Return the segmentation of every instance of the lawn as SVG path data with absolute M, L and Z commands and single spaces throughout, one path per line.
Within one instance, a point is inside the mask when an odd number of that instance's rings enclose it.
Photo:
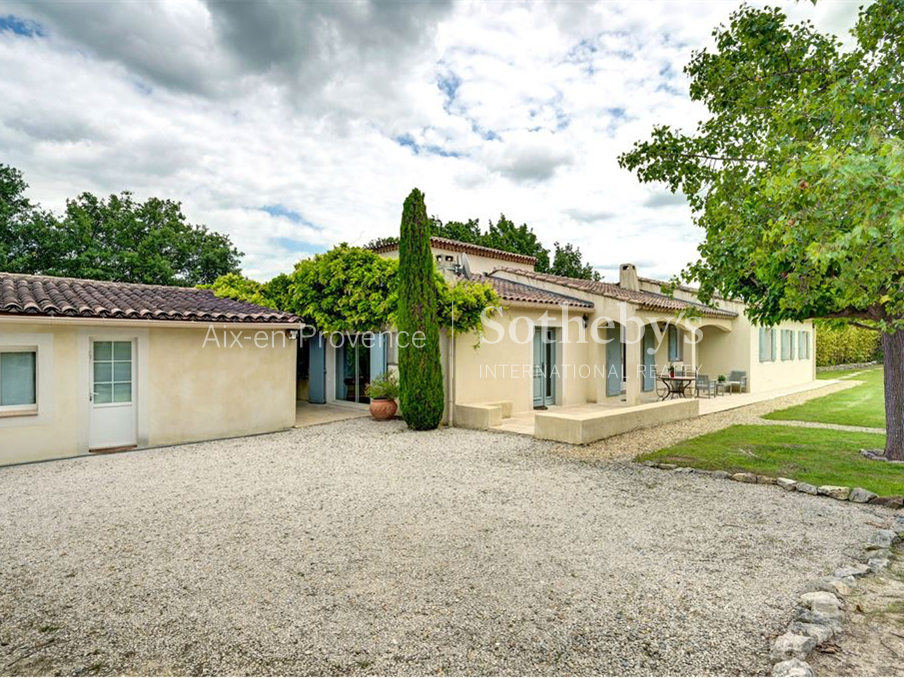
M 766 414 L 764 418 L 772 420 L 792 420 L 880 428 L 885 428 L 885 418 L 883 372 L 881 368 L 873 368 L 851 378 L 864 383 L 850 389 L 812 400 L 792 407 Z M 841 372 L 823 374 L 846 374 Z
M 639 461 L 652 460 L 712 470 L 744 471 L 777 477 L 786 477 L 818 485 L 859 486 L 881 495 L 904 495 L 904 466 L 867 460 L 860 453 L 861 448 L 884 448 L 884 435 L 784 426 L 736 425 L 719 431 L 681 442 L 669 448 L 640 456 Z

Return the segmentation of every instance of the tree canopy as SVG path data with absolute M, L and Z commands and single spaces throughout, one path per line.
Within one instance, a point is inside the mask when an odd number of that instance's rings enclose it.
M 716 50 L 695 51 L 685 71 L 691 79 L 690 98 L 703 103 L 711 113 L 692 134 L 663 125 L 619 159 L 622 166 L 635 171 L 643 182 L 662 182 L 685 195 L 704 234 L 699 260 L 691 264 L 683 277 L 699 282 L 703 299 L 717 293 L 746 301 L 751 317 L 761 322 L 839 316 L 873 321 L 891 330 L 904 324 L 903 248 L 904 240 L 901 133 L 904 86 L 904 1 L 880 0 L 862 11 L 853 32 L 857 45 L 846 51 L 836 37 L 819 33 L 810 23 L 791 24 L 780 9 L 743 7 L 714 32 Z
M 212 284 L 202 286 L 213 290 L 216 295 L 253 303 L 292 313 L 323 332 L 360 332 L 381 330 L 396 325 L 398 309 L 398 260 L 381 257 L 369 249 L 352 247 L 344 242 L 329 251 L 298 262 L 292 274 L 281 274 L 265 284 L 255 281 L 238 274 L 226 274 Z M 451 286 L 435 267 L 433 278 L 436 289 L 440 326 L 457 333 L 476 332 L 481 337 L 483 329 L 481 315 L 485 308 L 500 307 L 501 301 L 494 289 L 488 284 L 462 280 Z
M 781 9 L 742 7 L 714 31 L 715 49 L 695 51 L 685 70 L 690 79 L 690 97 L 706 106 L 710 115 L 691 133 L 662 124 L 618 160 L 645 182 L 662 182 L 685 195 L 704 236 L 698 261 L 692 262 L 682 276 L 699 284 L 703 301 L 717 294 L 747 302 L 749 317 L 764 324 L 813 318 L 842 318 L 884 331 L 888 454 L 904 459 L 904 220 L 904 148 L 902 144 L 904 88 L 904 0 L 879 0 L 861 10 L 852 34 L 855 43 L 847 49 L 835 36 L 819 33 L 810 22 L 791 24 Z
M 19 170 L 0 164 L 0 271 L 117 281 L 188 286 L 213 282 L 221 275 L 238 272 L 241 253 L 233 245 L 229 236 L 210 231 L 206 226 L 189 224 L 177 201 L 154 198 L 139 203 L 127 192 L 104 199 L 85 192 L 67 202 L 64 214 L 58 217 L 31 203 L 25 195 L 26 185 Z
M 545 248 L 533 230 L 525 223 L 519 226 L 502 214 L 495 223 L 490 219 L 486 233 L 482 230 L 478 219 L 470 219 L 466 222 L 456 221 L 444 222 L 436 216 L 429 219 L 431 235 L 537 258 L 536 271 L 584 279 L 600 280 L 601 276 L 590 263 L 585 264 L 580 249 L 569 243 L 561 245 L 556 241 L 553 254 Z M 365 246 L 369 248 L 375 248 L 389 244 L 398 244 L 398 238 L 392 237 L 374 239 Z

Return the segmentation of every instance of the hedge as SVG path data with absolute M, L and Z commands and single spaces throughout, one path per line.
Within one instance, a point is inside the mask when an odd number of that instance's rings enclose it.
M 829 366 L 845 364 L 864 363 L 876 360 L 881 360 L 881 336 L 879 332 L 853 326 L 848 326 L 841 328 L 816 325 L 816 366 Z

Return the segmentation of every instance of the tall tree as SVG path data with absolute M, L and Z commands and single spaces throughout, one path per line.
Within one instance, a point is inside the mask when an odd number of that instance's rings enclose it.
M 241 254 L 233 245 L 229 237 L 209 230 L 205 226 L 188 224 L 179 202 L 151 198 L 142 203 L 136 202 L 128 192 L 110 196 L 106 201 L 87 192 L 68 202 L 62 218 L 57 218 L 28 201 L 24 193 L 26 185 L 19 171 L 0 164 L 0 270 L 16 272 L 117 281 L 178 285 L 193 285 L 213 282 L 221 275 L 238 271 Z
M 549 252 L 543 246 L 536 234 L 530 229 L 526 223 L 518 227 L 502 213 L 495 223 L 490 220 L 488 231 L 481 244 L 485 246 L 534 257 L 537 259 L 536 270 L 543 272 L 548 272 L 550 263 L 549 258 Z
M 853 31 L 854 45 L 848 50 L 833 36 L 817 32 L 811 23 L 791 24 L 779 9 L 743 7 L 731 16 L 730 24 L 714 30 L 715 49 L 694 52 L 685 71 L 691 79 L 690 98 L 703 103 L 711 114 L 691 134 L 663 125 L 619 159 L 622 166 L 635 171 L 642 182 L 662 182 L 687 196 L 696 222 L 705 231 L 699 259 L 682 276 L 699 283 L 704 301 L 716 293 L 746 301 L 750 318 L 764 324 L 812 318 L 841 318 L 883 332 L 888 458 L 904 460 L 904 134 L 904 0 L 879 0 L 861 11 Z
M 466 222 L 455 221 L 443 222 L 438 217 L 431 217 L 431 235 L 468 243 L 482 245 L 485 237 L 481 231 L 478 219 L 470 219 Z
M 436 429 L 440 422 L 444 407 L 443 379 L 440 356 L 437 290 L 435 280 L 435 266 L 430 246 L 430 230 L 423 193 L 414 188 L 404 203 L 400 232 L 398 305 L 397 324 L 401 337 L 399 348 L 400 400 L 402 414 L 409 427 L 416 430 Z
M 556 275 L 589 280 L 601 280 L 601 276 L 590 263 L 584 264 L 580 249 L 570 243 L 562 245 L 557 241 L 554 246 L 554 254 L 549 272 Z

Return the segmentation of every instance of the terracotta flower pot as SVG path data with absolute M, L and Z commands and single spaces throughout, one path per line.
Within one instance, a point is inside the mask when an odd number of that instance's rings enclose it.
M 382 421 L 393 418 L 397 410 L 397 403 L 392 399 L 372 399 L 370 403 L 369 409 L 373 419 Z

